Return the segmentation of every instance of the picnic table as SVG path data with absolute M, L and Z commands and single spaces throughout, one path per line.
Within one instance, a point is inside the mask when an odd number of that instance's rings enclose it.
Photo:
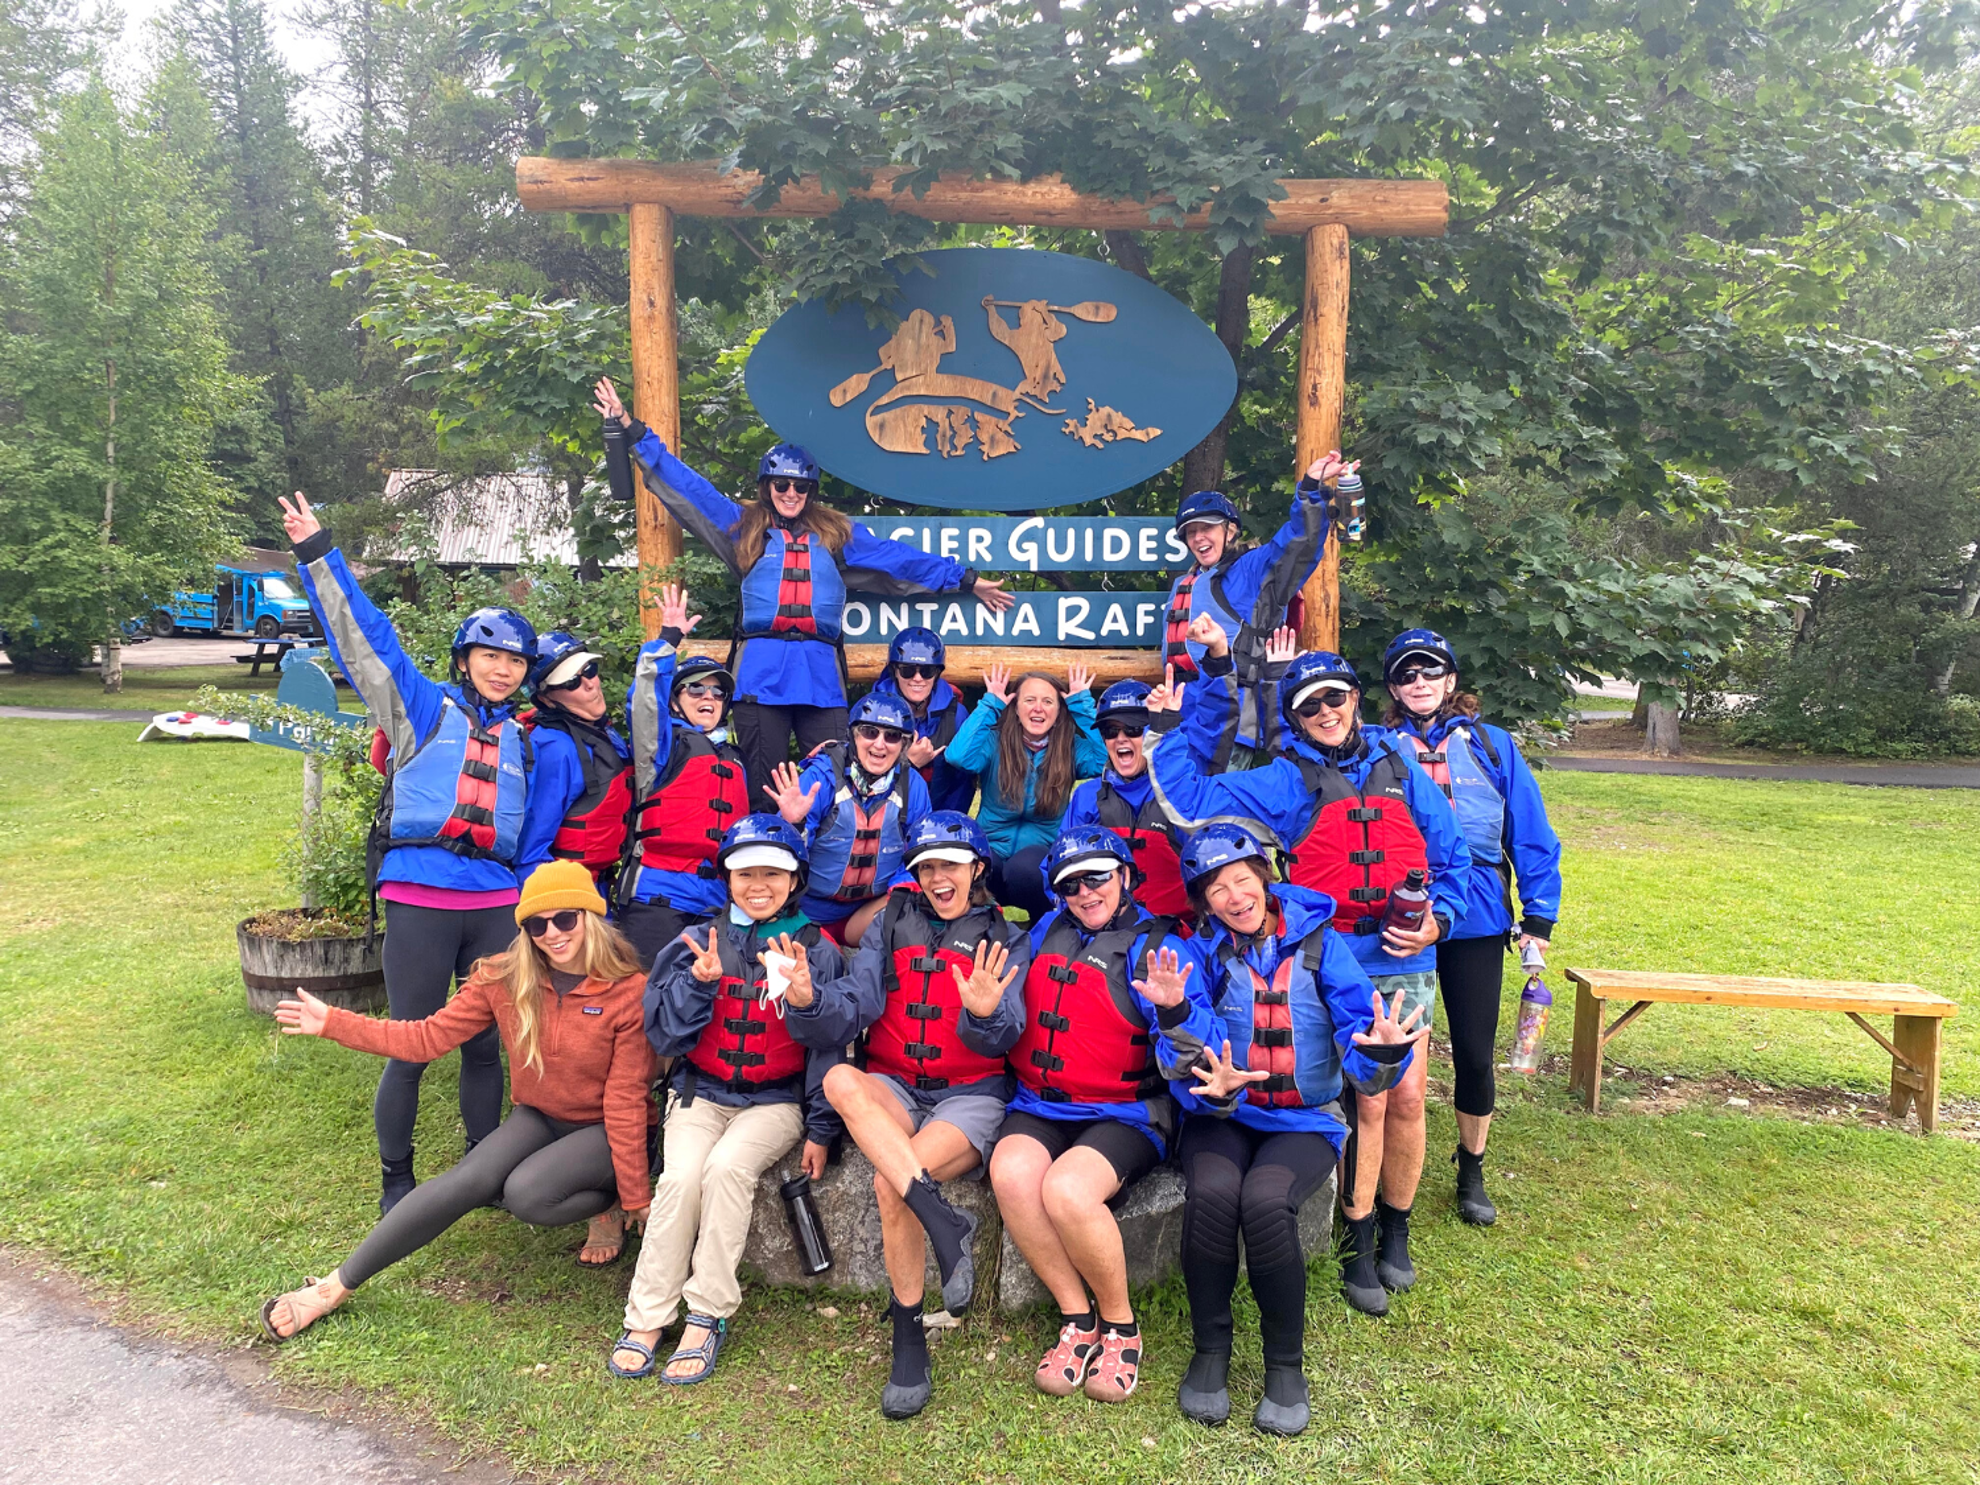
M 1599 1111 L 1604 1049 L 1613 1038 L 1654 1003 L 1672 1003 L 1828 1011 L 1845 1014 L 1892 1057 L 1889 1113 L 1900 1120 L 1914 1104 L 1924 1133 L 1937 1129 L 1943 1020 L 1958 1012 L 1956 1003 L 1912 984 L 1797 979 L 1569 968 L 1565 974 L 1577 987 L 1570 1088 L 1584 1095 L 1590 1112 Z M 1889 1039 L 1863 1018 L 1887 1013 L 1895 1018 Z M 1604 1029 L 1604 1001 L 1633 1002 Z
M 253 655 L 239 654 L 232 656 L 234 662 L 250 666 L 250 678 L 258 677 L 264 664 L 279 670 L 281 660 L 292 650 L 299 647 L 314 648 L 323 645 L 322 638 L 298 637 L 282 637 L 273 639 L 255 639 Z

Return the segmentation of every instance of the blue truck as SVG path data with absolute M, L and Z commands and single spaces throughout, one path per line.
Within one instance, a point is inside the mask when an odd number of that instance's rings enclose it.
M 187 634 L 274 639 L 285 635 L 314 636 L 321 630 L 307 600 L 285 573 L 217 565 L 214 586 L 208 591 L 177 591 L 150 616 L 150 629 L 158 637 Z

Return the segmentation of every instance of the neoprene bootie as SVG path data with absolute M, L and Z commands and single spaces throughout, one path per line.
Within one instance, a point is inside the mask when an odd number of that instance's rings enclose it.
M 933 1246 L 941 1278 L 943 1307 L 953 1316 L 962 1317 L 970 1307 L 974 1288 L 973 1238 L 979 1221 L 974 1214 L 960 1211 L 946 1200 L 939 1187 L 924 1171 L 916 1176 L 903 1196 L 906 1204 L 919 1221 Z
M 395 1205 L 414 1189 L 417 1184 L 413 1174 L 413 1155 L 410 1151 L 403 1160 L 385 1160 L 381 1162 L 382 1173 L 380 1207 L 381 1215 L 389 1214 Z
M 894 1298 L 889 1306 L 893 1327 L 893 1353 L 890 1377 L 883 1390 L 881 1409 L 883 1416 L 891 1420 L 903 1420 L 914 1417 L 925 1408 L 932 1394 L 932 1366 L 920 1303 L 905 1305 Z
M 1491 1226 L 1496 1220 L 1496 1209 L 1486 1192 L 1483 1176 L 1484 1153 L 1471 1153 L 1460 1144 L 1454 1152 L 1453 1161 L 1457 1168 L 1457 1202 L 1459 1214 L 1466 1223 Z
M 1184 1415 L 1200 1423 L 1215 1426 L 1225 1423 L 1229 1417 L 1231 1402 L 1228 1386 L 1229 1352 L 1213 1353 L 1198 1351 L 1193 1356 L 1178 1389 L 1178 1405 Z
M 1379 1231 L 1377 1273 L 1382 1285 L 1391 1292 L 1406 1292 L 1416 1282 L 1416 1274 L 1408 1249 L 1410 1208 L 1398 1209 L 1389 1205 L 1378 1197 L 1375 1208 Z
M 1376 1270 L 1376 1217 L 1372 1211 L 1360 1219 L 1346 1219 L 1347 1234 L 1340 1255 L 1342 1285 L 1345 1297 L 1353 1309 L 1372 1316 L 1385 1316 L 1388 1311 L 1388 1297 Z
M 1289 1437 L 1303 1433 L 1310 1421 L 1310 1404 L 1307 1380 L 1299 1368 L 1267 1365 L 1265 1376 L 1265 1391 L 1254 1413 L 1254 1425 L 1260 1432 Z

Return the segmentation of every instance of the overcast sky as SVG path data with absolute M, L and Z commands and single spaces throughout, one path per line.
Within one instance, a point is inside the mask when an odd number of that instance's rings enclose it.
M 315 79 L 329 64 L 333 55 L 329 43 L 300 29 L 288 19 L 296 6 L 288 0 L 271 0 L 268 6 L 273 40 L 284 61 L 304 80 L 306 89 L 302 102 L 306 123 L 319 130 L 327 115 L 328 101 L 314 85 Z M 176 0 L 123 0 L 125 55 L 134 61 L 145 54 L 149 21 L 173 8 Z

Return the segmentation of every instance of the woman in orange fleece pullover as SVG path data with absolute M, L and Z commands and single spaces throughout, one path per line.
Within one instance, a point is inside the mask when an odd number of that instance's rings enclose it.
M 643 1221 L 651 1196 L 647 1135 L 654 1059 L 644 1028 L 644 977 L 631 946 L 603 916 L 607 907 L 582 864 L 562 861 L 542 865 L 526 881 L 514 914 L 522 931 L 507 952 L 482 960 L 445 1008 L 421 1021 L 382 1021 L 329 1007 L 306 992 L 279 1005 L 275 1016 L 288 1034 L 324 1036 L 356 1050 L 428 1063 L 493 1024 L 509 1057 L 512 1110 L 509 1117 L 455 1166 L 404 1197 L 329 1277 L 269 1300 L 262 1308 L 261 1325 L 271 1340 L 286 1341 L 340 1305 L 365 1280 L 427 1244 L 470 1211 L 498 1201 L 523 1221 L 547 1227 L 594 1219 L 580 1262 L 600 1267 L 623 1252 L 625 1221 Z

